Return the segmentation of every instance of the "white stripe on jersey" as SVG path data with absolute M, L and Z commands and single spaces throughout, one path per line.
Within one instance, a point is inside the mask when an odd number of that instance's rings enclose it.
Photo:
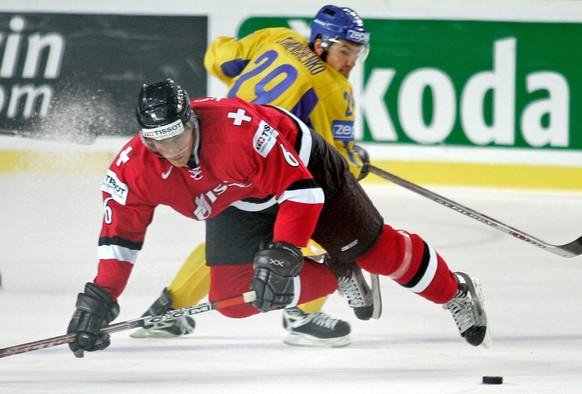
M 294 115 L 288 111 L 280 107 L 276 107 L 295 120 L 300 127 L 302 132 L 301 141 L 301 146 L 299 154 L 300 159 L 301 159 L 305 166 L 308 166 L 309 161 L 311 153 L 312 145 L 312 140 L 311 133 L 307 125 Z
M 323 190 L 320 188 L 310 188 L 312 189 L 287 190 L 282 194 L 278 200 L 279 205 L 285 201 L 290 201 L 307 204 L 323 204 L 325 201 Z
M 235 207 L 243 211 L 252 212 L 256 212 L 261 211 L 270 207 L 277 203 L 277 202 L 274 196 L 268 200 L 264 202 L 258 203 L 249 202 L 241 200 L 236 201 L 231 204 L 231 206 Z
M 413 287 L 409 289 L 413 292 L 419 293 L 425 290 L 430 284 L 434 278 L 437 268 L 438 262 L 436 254 L 434 250 L 430 245 L 426 244 L 430 255 L 427 268 L 425 273 L 419 282 Z
M 124 261 L 133 264 L 137 261 L 139 251 L 116 245 L 102 245 L 98 247 L 98 257 L 100 260 L 109 259 L 114 259 L 120 261 Z

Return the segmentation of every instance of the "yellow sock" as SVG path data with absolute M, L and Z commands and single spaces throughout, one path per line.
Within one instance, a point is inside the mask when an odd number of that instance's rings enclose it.
M 193 250 L 184 263 L 168 288 L 173 300 L 172 307 L 178 309 L 198 303 L 209 294 L 210 282 L 210 268 L 206 265 L 205 254 L 205 244 L 201 244 Z
M 315 313 L 320 312 L 323 306 L 327 299 L 327 295 L 318 299 L 299 305 L 298 304 L 298 308 L 302 310 L 305 313 Z

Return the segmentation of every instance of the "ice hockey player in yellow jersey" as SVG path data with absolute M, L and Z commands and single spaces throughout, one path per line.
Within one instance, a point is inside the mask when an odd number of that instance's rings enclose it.
M 275 105 L 287 109 L 323 136 L 326 140 L 334 145 L 348 160 L 355 175 L 359 175 L 362 162 L 353 152 L 354 138 L 355 104 L 348 76 L 360 57 L 364 57 L 368 47 L 348 42 L 338 42 L 330 41 L 326 44 L 323 40 L 317 39 L 312 50 L 305 39 L 298 32 L 285 28 L 266 28 L 258 31 L 240 40 L 227 37 L 221 37 L 215 40 L 209 48 L 205 57 L 205 65 L 209 72 L 229 85 L 228 97 L 239 97 L 252 102 Z M 336 67 L 325 61 L 327 59 L 340 63 Z

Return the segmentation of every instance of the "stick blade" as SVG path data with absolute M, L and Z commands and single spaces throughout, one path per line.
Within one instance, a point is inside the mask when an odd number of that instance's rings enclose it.
M 577 239 L 571 242 L 564 245 L 555 247 L 554 253 L 560 255 L 560 256 L 569 258 L 578 256 L 582 255 L 582 236 Z

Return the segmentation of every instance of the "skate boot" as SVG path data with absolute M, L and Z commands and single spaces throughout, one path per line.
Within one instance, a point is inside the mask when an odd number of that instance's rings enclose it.
M 488 347 L 490 343 L 489 332 L 484 304 L 484 300 L 479 281 L 475 278 L 471 278 L 466 274 L 459 272 L 455 273 L 458 286 L 458 290 L 453 299 L 442 307 L 451 312 L 461 335 L 470 345 L 477 346 L 483 344 L 484 347 Z
M 321 312 L 315 313 L 305 313 L 296 307 L 290 307 L 283 310 L 283 326 L 289 333 L 283 342 L 287 344 L 297 346 L 322 347 L 343 347 L 348 346 L 351 342 L 348 336 L 351 331 L 350 325 L 346 322 L 338 319 L 335 319 Z
M 154 323 L 144 327 L 140 327 L 129 335 L 134 338 L 163 338 L 178 337 L 192 333 L 195 327 L 195 323 L 194 319 L 188 316 L 183 316 L 173 320 Z M 172 310 L 172 299 L 170 293 L 165 288 L 160 296 L 144 314 L 143 316 L 153 316 L 162 315 Z
M 382 308 L 380 289 L 377 275 L 371 275 L 372 289 L 367 283 L 359 266 L 351 263 L 348 269 L 335 269 L 338 280 L 338 292 L 347 298 L 348 304 L 354 311 L 357 318 L 361 320 L 368 320 L 371 318 L 377 319 L 381 316 Z

